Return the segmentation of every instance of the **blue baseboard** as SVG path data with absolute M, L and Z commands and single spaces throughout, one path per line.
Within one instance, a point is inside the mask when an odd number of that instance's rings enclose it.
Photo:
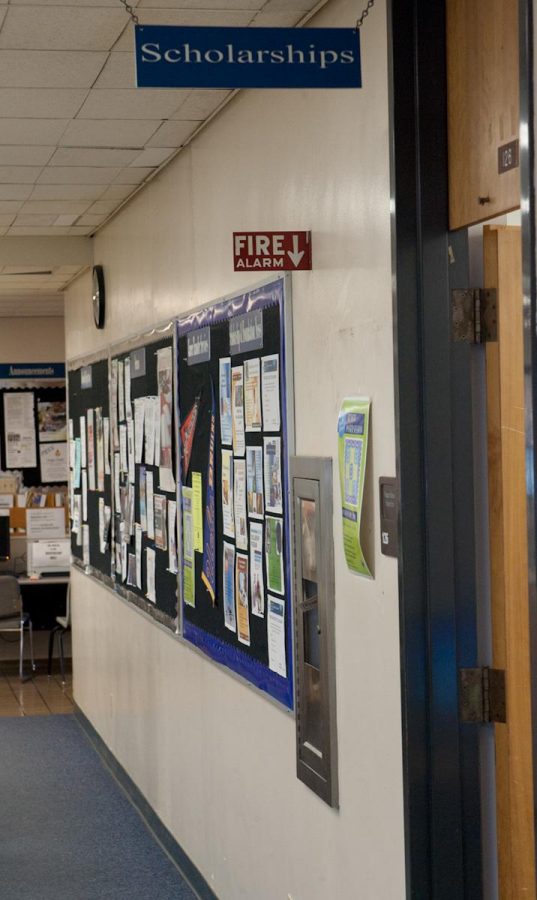
M 156 838 L 176 865 L 182 876 L 189 884 L 200 900 L 218 900 L 217 896 L 194 864 L 166 827 L 161 821 L 142 793 L 104 742 L 84 713 L 75 704 L 75 719 L 98 754 L 117 780 L 127 796 Z

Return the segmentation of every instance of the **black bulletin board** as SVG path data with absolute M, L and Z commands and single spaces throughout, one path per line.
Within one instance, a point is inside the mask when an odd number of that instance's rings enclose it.
M 0 387 L 0 468 L 8 472 L 9 470 L 6 466 L 6 453 L 4 411 L 4 394 L 17 393 L 32 393 L 34 402 L 34 414 L 37 466 L 32 468 L 26 467 L 22 469 L 23 475 L 23 488 L 28 488 L 42 485 L 40 466 L 38 416 L 38 402 L 43 401 L 53 402 L 60 401 L 65 402 L 66 395 L 65 384 L 54 386 L 49 385 L 38 388 L 32 380 L 32 387 L 14 383 L 8 387 Z M 66 484 L 65 480 L 57 484 Z M 48 488 L 53 485 L 47 483 Z
M 135 418 L 135 401 L 148 397 L 159 397 L 162 387 L 159 383 L 158 362 L 158 352 L 170 348 L 172 397 L 171 410 L 172 471 L 173 485 L 163 481 L 158 460 L 152 466 L 146 462 L 146 425 L 144 421 L 144 432 L 142 462 L 136 462 L 134 468 L 134 523 L 142 525 L 140 494 L 141 474 L 153 473 L 154 496 L 166 497 L 166 549 L 159 548 L 155 540 L 149 537 L 147 527 L 142 530 L 141 547 L 141 587 L 135 579 L 124 578 L 121 569 L 121 548 L 122 540 L 121 527 L 124 517 L 121 504 L 115 504 L 114 533 L 116 564 L 116 589 L 120 594 L 146 612 L 162 624 L 175 631 L 177 627 L 177 566 L 170 568 L 168 506 L 169 501 L 177 503 L 175 476 L 176 439 L 174 431 L 175 411 L 174 365 L 175 349 L 174 327 L 172 323 L 164 332 L 152 333 L 145 342 L 130 341 L 126 350 L 123 345 L 112 349 L 112 402 L 114 402 L 114 370 L 125 372 L 125 362 L 129 359 L 130 373 L 130 391 L 133 423 Z M 154 599 L 148 598 L 147 557 L 146 552 L 148 548 L 155 553 L 155 590 Z M 120 449 L 117 445 L 113 454 L 113 468 L 119 471 L 119 490 L 128 490 L 129 479 L 128 472 L 120 471 Z M 135 555 L 135 535 L 127 535 L 123 540 L 128 555 Z M 119 385 L 116 398 L 118 406 L 118 429 L 127 427 L 126 408 L 124 417 L 119 418 Z M 175 515 L 173 530 L 173 541 L 177 543 Z
M 281 278 L 247 293 L 226 299 L 178 321 L 177 349 L 183 545 L 182 576 L 183 635 L 211 657 L 242 676 L 289 708 L 293 708 L 292 608 L 290 577 L 290 549 L 287 458 L 291 451 L 288 418 L 293 419 L 287 403 L 285 322 L 290 300 L 288 281 Z M 254 518 L 248 509 L 246 547 L 244 535 L 239 549 L 237 538 L 224 534 L 222 474 L 224 454 L 232 450 L 233 466 L 247 459 L 247 448 L 259 448 L 264 462 L 263 447 L 273 437 L 281 442 L 281 512 L 270 516 L 277 524 L 283 559 L 283 588 L 275 602 L 284 605 L 286 675 L 270 668 L 269 651 L 268 612 L 271 599 L 269 594 L 266 557 L 263 551 L 264 615 L 253 613 L 251 524 L 262 524 L 263 550 L 267 535 L 267 487 L 265 478 L 264 505 L 257 510 L 262 514 Z M 222 438 L 221 362 L 245 373 L 247 360 L 258 361 L 263 372 L 263 357 L 279 359 L 279 382 L 280 428 L 267 430 L 265 417 L 260 431 L 244 431 L 244 453 Z M 185 595 L 185 535 L 191 535 L 190 503 L 193 497 L 193 480 L 201 473 L 204 552 L 190 552 L 190 536 L 186 557 L 192 559 L 193 587 L 189 576 Z M 232 616 L 224 610 L 224 553 L 228 555 L 227 571 L 231 570 L 230 559 L 234 559 L 234 585 L 239 584 L 238 553 L 248 557 L 247 602 L 244 592 L 235 591 L 235 631 Z M 244 328 L 245 341 L 238 345 L 230 335 L 239 325 Z M 241 615 L 247 617 L 248 624 L 239 629 L 239 593 L 243 599 Z M 211 478 L 214 482 L 214 530 L 211 525 Z M 210 465 L 213 424 L 214 428 L 214 474 Z M 212 561 L 210 531 L 214 533 L 214 565 Z M 249 337 L 257 329 L 258 336 L 249 342 Z M 189 517 L 185 526 L 185 499 Z M 249 643 L 244 641 L 247 630 Z
M 87 424 L 88 410 L 101 409 L 103 421 L 109 417 L 108 360 L 104 358 L 84 365 L 74 363 L 68 374 L 68 411 L 74 441 L 80 438 L 80 418 L 84 416 Z M 108 583 L 112 583 L 112 565 L 110 528 L 108 532 L 105 553 L 101 552 L 99 528 L 99 499 L 103 497 L 105 505 L 111 509 L 112 503 L 112 481 L 111 474 L 106 474 L 105 467 L 104 484 L 104 491 L 87 489 L 87 522 L 89 526 L 90 554 L 89 560 L 90 572 Z M 77 542 L 77 535 L 72 530 L 73 521 L 71 517 L 71 549 L 76 564 L 83 566 L 83 546 Z M 71 494 L 81 497 L 82 487 L 74 487 L 74 473 L 71 469 Z M 98 454 L 95 448 L 95 461 Z M 110 471 L 110 459 L 107 469 Z M 80 527 L 83 525 L 81 515 Z

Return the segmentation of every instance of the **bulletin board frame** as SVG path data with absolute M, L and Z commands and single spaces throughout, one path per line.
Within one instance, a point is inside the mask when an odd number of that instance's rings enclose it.
M 283 451 L 281 455 L 281 471 L 283 487 L 283 513 L 285 557 L 284 575 L 286 677 L 280 676 L 269 668 L 268 664 L 250 656 L 241 645 L 237 645 L 210 632 L 191 620 L 184 595 L 183 522 L 182 471 L 181 446 L 178 447 L 177 477 L 178 491 L 178 542 L 180 550 L 180 576 L 179 581 L 181 624 L 180 633 L 182 638 L 232 674 L 246 681 L 289 711 L 294 710 L 294 645 L 292 555 L 293 549 L 290 489 L 289 461 L 295 450 L 292 307 L 291 276 L 287 274 L 267 278 L 245 289 L 235 291 L 177 318 L 177 354 L 182 340 L 191 332 L 208 327 L 217 326 L 245 313 L 277 307 L 279 314 L 279 345 L 281 428 L 283 439 Z M 177 356 L 177 432 L 181 433 L 181 407 L 182 387 L 181 362 Z M 222 446 L 217 436 L 215 453 L 221 451 Z M 221 490 L 216 478 L 215 493 Z M 267 524 L 263 518 L 263 535 Z M 268 351 L 259 350 L 260 357 Z
M 175 501 L 178 507 L 177 480 L 178 476 L 177 403 L 177 375 L 175 362 L 176 356 L 176 317 L 110 345 L 109 349 L 110 359 L 110 376 L 109 380 L 110 400 L 110 410 L 113 402 L 111 381 L 113 360 L 139 350 L 145 350 L 162 341 L 169 340 L 171 344 L 173 383 L 173 396 L 174 448 L 173 459 L 175 483 L 175 493 L 168 492 L 167 497 Z M 160 609 L 158 605 L 142 595 L 141 591 L 123 583 L 116 573 L 114 576 L 114 590 L 120 597 L 166 629 L 168 633 L 176 636 L 180 633 L 179 622 L 179 573 L 168 573 L 173 577 L 168 579 L 174 590 L 173 615 Z M 117 512 L 115 498 L 112 519 L 112 540 L 114 540 L 114 531 Z M 112 474 L 114 480 L 116 460 L 111 437 Z M 179 528 L 177 524 L 178 570 L 182 567 L 179 542 Z M 159 492 L 157 484 L 155 486 L 155 493 Z
M 70 401 L 70 380 L 71 374 L 84 368 L 92 366 L 98 363 L 106 363 L 107 369 L 106 387 L 103 393 L 103 398 L 108 405 L 108 419 L 110 415 L 109 390 L 109 382 L 110 360 L 108 346 L 92 353 L 67 360 L 66 375 L 67 422 L 73 418 Z M 104 556 L 110 561 L 110 571 L 106 573 L 91 563 L 85 566 L 83 560 L 71 552 L 71 564 L 88 576 L 93 578 L 110 588 L 114 589 L 114 579 L 112 568 L 110 548 Z M 112 523 L 114 512 L 112 481 L 113 477 L 111 456 L 109 459 L 110 474 L 106 474 L 106 464 L 105 468 L 105 502 L 108 497 L 111 514 L 111 519 L 109 531 L 109 547 L 110 547 Z M 69 498 L 71 494 L 72 488 L 71 483 L 72 473 L 69 469 Z M 72 524 L 70 519 L 69 533 L 72 539 Z M 106 479 L 109 479 L 108 491 L 106 485 Z M 90 492 L 88 489 L 88 500 Z

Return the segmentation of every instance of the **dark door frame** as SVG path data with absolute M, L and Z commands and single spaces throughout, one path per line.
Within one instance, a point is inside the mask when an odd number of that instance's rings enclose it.
M 468 284 L 468 232 L 448 232 L 445 27 L 445 0 L 392 0 L 388 2 L 392 140 L 395 383 L 401 506 L 399 567 L 407 896 L 421 900 L 476 900 L 483 896 L 478 725 L 460 725 L 458 714 L 458 667 L 479 665 L 476 626 L 476 580 L 471 377 L 471 354 L 476 348 L 452 344 L 450 332 L 450 289 Z M 522 217 L 526 387 L 530 620 L 532 650 L 534 757 L 537 761 L 537 675 L 536 506 L 532 487 L 537 481 L 534 449 L 537 340 L 535 191 L 534 186 L 532 0 L 520 0 L 521 121 L 529 137 L 521 142 Z

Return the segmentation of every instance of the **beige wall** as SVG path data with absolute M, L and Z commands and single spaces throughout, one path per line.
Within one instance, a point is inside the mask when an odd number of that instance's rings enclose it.
M 0 317 L 0 362 L 63 362 L 65 357 L 64 319 L 59 317 L 24 317 L 16 318 Z
M 69 289 L 66 307 L 67 354 L 71 359 L 256 281 L 232 270 L 232 230 L 312 229 L 314 271 L 293 275 L 296 441 L 298 454 L 337 456 L 337 414 L 342 397 L 359 394 L 372 397 L 373 423 L 368 479 L 370 543 L 374 545 L 374 581 L 351 576 L 344 563 L 340 520 L 334 517 L 340 811 L 332 811 L 295 778 L 295 719 L 76 570 L 73 574 L 73 629 L 76 701 L 222 900 L 398 900 L 405 897 L 397 564 L 379 553 L 378 477 L 395 473 L 386 21 L 384 3 L 378 3 L 368 19 L 363 39 L 363 91 L 245 91 L 152 183 L 95 238 L 95 261 L 105 266 L 108 300 L 106 331 L 99 333 L 91 325 L 89 277 L 83 277 Z M 356 5 L 348 0 L 333 0 L 315 20 L 318 25 L 349 26 L 356 18 Z

